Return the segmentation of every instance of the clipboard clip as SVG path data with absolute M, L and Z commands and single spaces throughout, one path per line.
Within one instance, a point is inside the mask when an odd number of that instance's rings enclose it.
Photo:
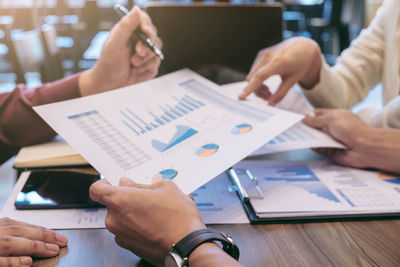
M 246 169 L 236 169 L 232 168 L 228 169 L 227 173 L 228 175 L 231 179 L 234 185 L 234 190 L 238 192 L 243 201 L 247 201 L 252 198 L 255 199 L 264 199 L 264 195 L 259 185 L 257 177 L 256 177 L 252 174 L 250 170 Z M 238 173 L 239 172 L 243 173 L 254 183 L 257 193 L 257 195 L 249 196 L 246 190 L 242 185 L 239 178 Z

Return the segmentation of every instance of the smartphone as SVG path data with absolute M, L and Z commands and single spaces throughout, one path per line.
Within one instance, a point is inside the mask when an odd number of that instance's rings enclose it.
M 89 194 L 89 188 L 91 184 L 101 179 L 100 175 L 85 174 L 65 171 L 50 171 L 46 172 L 40 171 L 32 171 L 21 191 L 18 195 L 14 204 L 17 210 L 38 209 L 58 209 L 81 208 L 92 208 L 103 207 L 102 205 L 91 200 Z

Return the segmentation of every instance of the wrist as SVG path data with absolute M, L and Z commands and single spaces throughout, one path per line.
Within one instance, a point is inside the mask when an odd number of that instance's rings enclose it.
M 309 48 L 311 52 L 311 63 L 306 72 L 303 76 L 299 81 L 300 86 L 304 88 L 305 89 L 311 89 L 317 85 L 319 83 L 320 79 L 320 74 L 322 66 L 321 50 L 320 50 L 319 46 L 316 42 L 312 41 L 311 41 L 309 45 Z
M 208 243 L 204 243 L 199 246 L 190 254 L 189 259 L 189 266 L 195 266 L 199 265 L 196 263 L 200 263 L 204 262 L 204 259 L 213 257 L 217 255 L 226 254 L 226 256 L 228 256 L 216 243 L 212 242 L 206 242 Z
M 95 86 L 93 83 L 93 69 L 89 69 L 81 73 L 78 82 L 79 89 L 81 96 L 87 96 L 91 94 L 94 90 Z

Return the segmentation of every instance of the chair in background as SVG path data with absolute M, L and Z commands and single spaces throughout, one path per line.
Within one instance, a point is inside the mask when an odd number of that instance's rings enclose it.
M 43 45 L 43 49 L 45 54 L 46 64 L 45 68 L 46 70 L 46 76 L 48 80 L 53 81 L 61 78 L 64 76 L 62 64 L 60 56 L 60 48 L 56 45 L 57 38 L 57 34 L 55 26 L 50 24 L 46 24 L 41 26 L 40 30 L 41 36 L 41 40 Z
M 46 82 L 51 81 L 51 77 L 47 70 L 49 66 L 46 65 L 45 54 L 40 38 L 38 31 L 34 30 L 29 31 L 12 33 L 12 41 L 16 54 L 17 61 L 22 71 L 23 75 L 25 79 L 25 84 L 29 85 L 32 81 L 30 80 L 27 74 L 38 73 L 40 74 L 40 82 Z M 35 80 L 35 84 L 39 82 Z

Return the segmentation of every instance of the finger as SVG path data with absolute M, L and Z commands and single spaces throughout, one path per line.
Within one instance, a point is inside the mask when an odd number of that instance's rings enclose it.
M 92 184 L 89 190 L 89 192 L 91 199 L 102 204 L 107 206 L 108 207 L 113 207 L 117 206 L 116 199 L 116 195 L 120 192 L 120 188 L 116 186 L 111 185 L 107 180 L 103 179 L 101 180 L 96 182 Z
M 314 116 L 310 116 L 306 115 L 306 116 L 303 120 L 304 123 L 309 126 L 314 128 L 318 128 L 321 129 L 325 127 L 329 124 L 330 120 L 330 116 L 327 116 L 330 114 L 324 114 L 326 115 Z
M 297 77 L 293 76 L 284 80 L 283 80 L 276 93 L 271 96 L 268 100 L 269 105 L 273 106 L 280 102 L 291 88 L 294 86 L 297 81 Z
M 114 38 L 118 40 L 118 43 L 125 44 L 129 44 L 131 36 L 132 36 L 134 30 L 139 26 L 141 17 L 140 11 L 139 7 L 135 6 L 134 6 L 131 11 L 120 20 L 115 26 L 112 30 L 110 34 L 110 40 Z
M 136 188 L 149 189 L 154 188 L 150 185 L 140 184 L 136 183 L 130 179 L 124 177 L 120 179 L 119 184 L 121 186 L 132 187 Z
M 32 266 L 33 262 L 33 261 L 31 257 L 23 256 L 20 257 L 0 257 L 0 266 L 15 267 Z
M 255 91 L 256 96 L 257 96 L 265 100 L 268 100 L 271 95 L 272 95 L 271 92 L 270 92 L 268 87 L 263 84 L 262 86 Z
M 323 115 L 329 113 L 333 111 L 333 109 L 329 109 L 319 108 L 318 109 L 314 109 L 314 113 L 316 116 Z
M 6 236 L 21 237 L 32 240 L 37 240 L 42 241 L 46 243 L 52 243 L 62 247 L 66 246 L 68 241 L 67 237 L 63 236 L 52 230 L 44 228 L 34 228 L 26 226 L 12 225 L 13 226 L 0 227 L 0 236 Z
M 53 257 L 59 254 L 60 249 L 58 245 L 44 242 L 36 240 L 31 240 L 24 238 L 20 237 L 0 236 L 0 256 L 7 256 L 11 255 L 16 256 L 23 256 L 46 257 Z
M 193 200 L 191 201 L 195 201 L 195 199 L 193 195 L 191 194 L 187 195 Z
M 256 57 L 255 62 L 254 62 L 250 71 L 246 78 L 247 81 L 251 80 L 251 79 L 257 71 L 265 65 L 269 60 L 272 54 L 272 49 L 268 49 L 267 51 L 261 50 Z
M 31 228 L 44 229 L 44 227 L 35 225 L 32 225 L 24 222 L 16 221 L 6 217 L 0 219 L 0 227 L 3 226 L 17 225 L 31 227 Z
M 274 70 L 274 66 L 272 64 L 268 64 L 257 71 L 250 80 L 248 85 L 244 90 L 244 91 L 239 97 L 240 100 L 244 100 L 247 96 L 254 92 L 257 88 L 259 88 L 266 79 L 268 79 L 271 75 L 276 74 L 276 70 Z
M 140 55 L 137 53 L 132 57 L 131 61 L 132 65 L 139 68 L 141 67 L 150 61 L 157 57 L 153 51 L 146 47 L 146 51 L 145 51 L 144 55 Z M 140 41 L 138 44 L 141 43 Z

